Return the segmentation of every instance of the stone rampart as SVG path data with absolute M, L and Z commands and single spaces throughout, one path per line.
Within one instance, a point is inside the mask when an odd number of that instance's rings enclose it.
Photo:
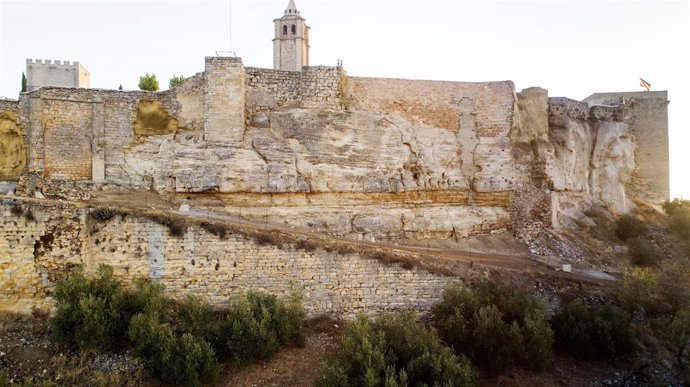
M 195 294 L 215 305 L 226 305 L 232 295 L 250 290 L 262 290 L 284 296 L 294 289 L 304 294 L 304 306 L 310 316 L 328 314 L 338 317 L 352 317 L 360 311 L 370 314 L 403 309 L 427 309 L 440 299 L 442 291 L 451 279 L 416 268 L 405 268 L 397 264 L 385 264 L 378 260 L 360 257 L 357 253 L 340 254 L 319 248 L 304 250 L 289 242 L 280 247 L 250 238 L 240 233 L 230 233 L 218 236 L 198 226 L 188 226 L 180 236 L 153 220 L 132 215 L 116 216 L 106 221 L 96 221 L 87 214 L 89 210 L 65 206 L 45 206 L 5 201 L 0 207 L 0 312 L 29 313 L 33 308 L 46 309 L 52 304 L 48 297 L 56 282 L 76 267 L 82 267 L 87 274 L 93 274 L 101 263 L 114 266 L 116 275 L 131 285 L 136 277 L 153 278 L 163 283 L 169 296 L 179 299 L 188 294 Z

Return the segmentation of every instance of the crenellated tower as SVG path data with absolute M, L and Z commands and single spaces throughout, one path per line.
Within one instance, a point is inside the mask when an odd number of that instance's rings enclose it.
M 290 0 L 287 8 L 284 12 L 283 17 L 274 20 L 275 28 L 275 38 L 273 39 L 274 49 L 274 69 L 278 70 L 295 71 L 301 71 L 303 66 L 309 66 L 309 34 L 310 28 L 306 24 L 306 20 L 301 16 L 299 11 L 295 5 L 294 0 Z
M 87 69 L 78 62 L 54 60 L 40 60 L 26 59 L 26 72 L 28 91 L 34 90 L 40 87 L 50 86 L 80 88 L 90 88 L 90 75 Z

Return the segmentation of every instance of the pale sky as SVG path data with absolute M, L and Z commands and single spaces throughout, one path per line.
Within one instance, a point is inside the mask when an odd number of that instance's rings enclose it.
M 341 58 L 349 75 L 463 81 L 488 81 L 513 80 L 517 90 L 533 86 L 545 87 L 551 96 L 563 96 L 580 100 L 595 92 L 640 91 L 639 76 L 650 82 L 653 90 L 669 90 L 672 196 L 690 198 L 690 80 L 690 21 L 689 0 L 665 1 L 616 1 L 562 0 L 540 1 L 432 0 L 350 0 L 346 1 L 294 0 L 311 28 L 311 65 L 334 65 Z M 271 68 L 272 64 L 273 19 L 281 17 L 289 0 L 242 0 L 222 1 L 23 1 L 0 0 L 0 97 L 17 98 L 26 58 L 79 61 L 90 70 L 92 87 L 135 89 L 140 74 L 156 73 L 163 89 L 173 74 L 192 75 L 203 70 L 205 56 L 232 49 L 249 66 Z

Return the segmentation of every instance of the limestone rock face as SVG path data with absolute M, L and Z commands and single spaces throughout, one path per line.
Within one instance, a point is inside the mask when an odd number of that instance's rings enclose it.
M 635 168 L 634 156 L 635 144 L 626 115 L 625 107 L 610 107 L 598 106 L 590 107 L 585 103 L 559 98 L 553 98 L 549 100 L 550 144 L 543 144 L 540 148 L 539 156 L 543 158 L 552 189 L 558 193 L 559 210 L 563 215 L 577 217 L 582 210 L 593 204 L 600 205 L 620 214 L 630 211 L 634 206 L 626 194 L 625 188 Z
M 15 112 L 8 110 L 4 111 L 0 111 L 0 180 L 17 179 L 26 166 L 26 147 L 24 143 L 22 131 L 17 124 L 17 117 Z
M 549 129 L 548 102 L 548 94 L 547 90 L 536 87 L 532 87 L 517 93 L 517 99 L 516 124 L 510 134 L 511 140 L 515 142 L 529 142 L 537 139 L 548 140 Z
M 471 180 L 483 191 L 503 191 L 503 186 L 494 181 L 497 168 L 509 169 L 511 156 L 510 140 L 497 138 L 481 139 L 475 149 L 468 149 L 456 134 L 447 130 L 433 127 L 416 127 L 399 116 L 344 111 L 295 109 L 285 112 L 260 113 L 262 126 L 270 123 L 269 127 L 248 127 L 241 142 L 205 142 L 198 136 L 183 133 L 142 138 L 125 147 L 123 168 L 127 172 L 109 176 L 109 180 L 139 186 L 141 181 L 153 180 L 153 188 L 161 190 L 168 186 L 166 180 L 173 179 L 177 192 L 198 192 L 215 191 L 227 193 L 252 192 L 292 193 L 299 192 L 393 192 L 431 190 L 469 190 Z M 470 154 L 475 174 L 467 176 L 463 173 L 463 154 Z

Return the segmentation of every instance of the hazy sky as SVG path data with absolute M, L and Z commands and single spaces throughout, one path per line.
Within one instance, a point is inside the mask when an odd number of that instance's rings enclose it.
M 550 95 L 582 99 L 595 92 L 640 91 L 639 76 L 650 82 L 653 90 L 669 90 L 672 195 L 690 198 L 690 76 L 690 17 L 688 1 L 574 1 L 390 0 L 294 0 L 311 28 L 311 65 L 334 65 L 341 58 L 349 75 L 466 81 L 513 80 L 517 90 L 532 86 L 545 87 Z M 164 88 L 173 74 L 191 75 L 203 71 L 204 57 L 232 48 L 247 66 L 272 67 L 273 19 L 281 17 L 289 0 L 241 0 L 223 1 L 23 1 L 0 0 L 0 97 L 17 98 L 26 58 L 81 61 L 90 70 L 92 87 L 135 89 L 140 75 L 147 72 L 156 73 Z

